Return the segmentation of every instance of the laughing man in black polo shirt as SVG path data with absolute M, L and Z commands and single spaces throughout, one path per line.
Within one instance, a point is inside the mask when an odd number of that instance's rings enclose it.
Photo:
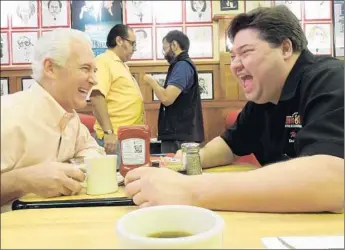
M 265 212 L 295 212 L 342 211 L 344 204 L 344 69 L 343 62 L 333 58 L 316 56 L 307 50 L 307 41 L 299 22 L 292 12 L 282 5 L 271 8 L 260 8 L 247 13 L 240 14 L 231 21 L 228 35 L 233 44 L 231 56 L 231 71 L 238 79 L 248 100 L 234 125 L 221 135 L 210 142 L 201 150 L 200 155 L 203 168 L 231 164 L 239 156 L 253 153 L 264 167 L 250 172 L 214 174 L 204 174 L 200 176 L 184 176 L 165 169 L 140 168 L 132 171 L 126 177 L 126 189 L 129 195 L 133 197 L 135 203 L 143 207 L 160 204 L 190 204 L 218 210 Z

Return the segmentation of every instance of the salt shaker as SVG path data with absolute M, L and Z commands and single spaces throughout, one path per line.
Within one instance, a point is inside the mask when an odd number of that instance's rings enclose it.
M 185 143 L 181 145 L 181 148 L 185 149 L 185 163 L 186 163 L 185 167 L 187 175 L 197 175 L 202 174 L 202 170 L 199 153 L 200 149 L 200 147 L 198 143 Z

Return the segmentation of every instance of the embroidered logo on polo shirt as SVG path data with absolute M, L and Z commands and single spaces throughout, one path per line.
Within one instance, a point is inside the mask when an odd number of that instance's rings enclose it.
M 295 142 L 295 138 L 297 134 L 295 131 L 292 131 L 288 134 L 290 135 L 289 142 L 290 143 L 294 143 Z
M 302 128 L 300 116 L 298 112 L 293 113 L 291 116 L 286 116 L 285 127 L 286 128 Z

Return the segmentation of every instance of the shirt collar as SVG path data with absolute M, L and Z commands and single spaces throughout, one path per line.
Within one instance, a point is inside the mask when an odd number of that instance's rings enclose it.
M 298 86 L 301 80 L 303 73 L 305 70 L 305 66 L 313 62 L 314 58 L 314 56 L 308 49 L 302 51 L 295 64 L 292 68 L 283 87 L 279 101 L 286 101 L 294 97 Z
M 50 94 L 39 84 L 34 84 L 30 89 L 30 90 L 33 94 L 34 98 L 37 99 L 36 98 L 40 100 L 38 104 L 38 109 L 40 109 L 42 113 L 42 115 L 48 124 L 52 125 L 55 127 L 60 127 L 60 128 L 62 132 L 65 128 L 68 122 L 77 114 L 75 110 L 74 109 L 72 113 L 68 113 Z

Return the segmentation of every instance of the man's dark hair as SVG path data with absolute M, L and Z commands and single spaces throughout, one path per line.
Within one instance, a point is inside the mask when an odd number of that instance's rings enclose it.
M 49 0 L 47 6 L 48 4 L 48 8 L 50 8 L 50 5 L 52 1 L 57 1 L 59 4 L 60 10 L 62 8 L 62 4 L 60 0 Z
M 116 47 L 116 37 L 119 36 L 124 39 L 127 39 L 128 37 L 128 31 L 131 30 L 132 30 L 129 26 L 122 24 L 117 24 L 112 28 L 108 34 L 107 39 L 106 45 L 108 48 L 112 48 Z
M 172 41 L 176 41 L 179 45 L 181 49 L 182 50 L 188 52 L 190 46 L 190 42 L 188 37 L 181 31 L 177 30 L 173 30 L 169 32 L 168 33 L 162 40 L 162 41 L 166 40 L 168 43 L 172 43 Z
M 284 5 L 279 5 L 271 8 L 263 7 L 257 8 L 247 13 L 243 13 L 238 15 L 233 19 L 228 28 L 228 35 L 231 42 L 232 42 L 238 32 L 244 29 L 253 29 L 259 31 L 259 37 L 270 44 L 274 47 L 280 46 L 285 39 L 290 39 L 291 41 L 294 52 L 300 52 L 307 48 L 308 43 L 305 35 L 296 16 Z

